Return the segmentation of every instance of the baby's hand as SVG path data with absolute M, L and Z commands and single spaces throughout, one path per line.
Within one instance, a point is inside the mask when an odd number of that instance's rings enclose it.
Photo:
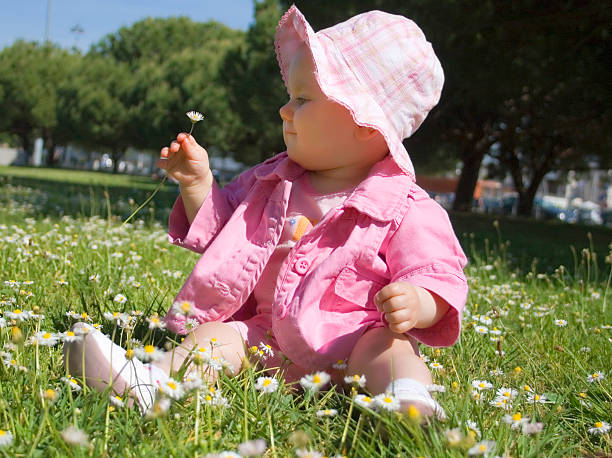
M 157 162 L 158 167 L 167 171 L 169 176 L 177 180 L 180 184 L 182 189 L 198 186 L 202 183 L 210 182 L 211 169 L 210 169 L 208 155 L 205 149 L 197 143 L 191 135 L 184 133 L 177 134 L 177 139 L 171 143 L 169 147 L 165 147 L 161 149 L 160 158 Z
M 393 282 L 382 288 L 374 297 L 374 302 L 378 309 L 385 314 L 384 316 L 388 324 L 389 329 L 393 332 L 400 334 L 404 333 L 417 326 L 422 314 L 422 301 L 417 287 L 406 282 Z

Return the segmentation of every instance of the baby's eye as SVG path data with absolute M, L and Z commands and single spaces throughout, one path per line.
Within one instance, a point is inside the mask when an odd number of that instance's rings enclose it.
M 308 101 L 306 98 L 301 97 L 297 97 L 293 99 L 297 102 L 298 105 L 302 105 Z

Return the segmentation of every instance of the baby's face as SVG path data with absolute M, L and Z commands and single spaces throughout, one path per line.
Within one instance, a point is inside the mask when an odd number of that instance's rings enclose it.
M 292 60 L 288 74 L 288 82 L 290 99 L 280 110 L 280 115 L 283 121 L 283 135 L 289 157 L 307 170 L 316 171 L 323 171 L 357 165 L 362 167 L 364 162 L 369 162 L 373 159 L 362 151 L 363 147 L 359 148 L 356 132 L 359 128 L 346 108 L 330 99 L 323 93 L 316 80 L 314 64 L 309 50 L 302 45 Z

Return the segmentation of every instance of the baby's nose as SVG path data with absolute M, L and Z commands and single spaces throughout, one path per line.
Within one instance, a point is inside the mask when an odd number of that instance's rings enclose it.
M 287 121 L 291 119 L 292 117 L 293 112 L 290 106 L 290 102 L 288 102 L 280 108 L 279 111 L 280 116 L 283 121 Z

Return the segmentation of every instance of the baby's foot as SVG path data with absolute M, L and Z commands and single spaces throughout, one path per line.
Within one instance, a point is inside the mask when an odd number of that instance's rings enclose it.
M 431 417 L 435 415 L 438 420 L 442 421 L 446 419 L 446 415 L 444 410 L 437 401 L 433 398 L 424 384 L 416 380 L 408 378 L 402 378 L 391 383 L 387 389 L 387 392 L 391 392 L 400 402 L 400 411 L 406 413 L 410 413 L 411 406 L 417 409 L 421 417 Z
M 136 358 L 126 359 L 125 350 L 92 326 L 81 322 L 73 326 L 74 333 L 83 337 L 79 341 L 64 344 L 64 357 L 67 370 L 74 377 L 85 377 L 87 385 L 100 391 L 111 385 L 114 392 L 121 395 L 125 393 L 136 400 L 142 413 L 146 412 L 154 402 L 159 384 L 168 379 L 168 375 L 157 367 L 149 364 L 144 364 Z

